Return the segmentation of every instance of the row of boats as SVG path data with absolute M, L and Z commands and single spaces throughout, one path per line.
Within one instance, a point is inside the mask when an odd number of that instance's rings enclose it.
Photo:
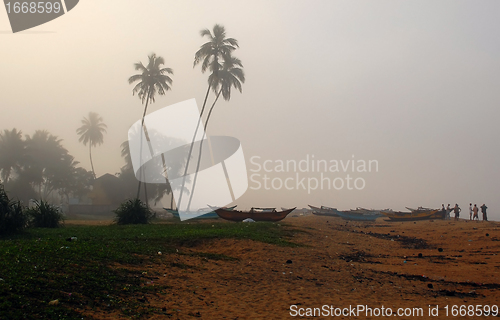
M 309 205 L 315 215 L 340 217 L 346 220 L 363 221 L 374 221 L 380 217 L 387 217 L 391 221 L 415 221 L 420 220 L 443 219 L 449 217 L 449 210 L 442 210 L 420 207 L 416 209 L 406 207 L 409 211 L 405 212 L 399 211 L 394 211 L 390 209 L 380 210 L 376 210 L 361 208 L 352 209 L 347 211 L 341 211 L 334 208 L 323 206 L 317 207 Z
M 386 216 L 390 221 L 411 221 L 437 219 L 446 219 L 449 215 L 449 211 L 445 211 L 434 209 L 420 207 L 416 209 L 408 208 L 409 212 L 394 211 L 390 209 L 380 210 L 376 210 L 361 208 L 352 209 L 347 211 L 341 211 L 334 208 L 324 206 L 318 207 L 310 205 L 313 215 L 339 217 L 346 220 L 359 221 L 374 221 L 378 218 Z M 281 211 L 276 210 L 276 208 L 253 208 L 248 211 L 244 211 L 236 210 L 236 206 L 232 207 L 226 207 L 222 208 L 210 207 L 210 212 L 199 215 L 192 215 L 197 219 L 209 219 L 220 218 L 231 221 L 240 222 L 249 219 L 256 221 L 267 221 L 274 222 L 282 220 L 297 208 L 281 208 Z M 176 218 L 180 219 L 179 211 L 165 208 L 166 211 L 170 213 Z

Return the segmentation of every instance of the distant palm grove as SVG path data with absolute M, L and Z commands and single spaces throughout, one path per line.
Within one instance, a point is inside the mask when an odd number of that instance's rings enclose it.
M 56 204 L 70 202 L 71 197 L 90 204 L 88 197 L 97 178 L 91 152 L 103 152 L 95 148 L 104 143 L 107 126 L 101 116 L 95 112 L 90 112 L 81 120 L 81 126 L 76 131 L 82 144 L 88 146 L 90 170 L 83 168 L 62 144 L 63 140 L 45 130 L 38 130 L 31 134 L 25 134 L 16 128 L 0 132 L 0 180 L 10 198 L 16 199 L 27 205 L 30 199 L 42 199 Z M 200 64 L 202 73 L 208 72 L 207 87 L 201 111 L 201 117 L 205 114 L 205 124 L 200 116 L 197 131 L 201 126 L 206 130 L 216 104 L 220 96 L 226 101 L 230 100 L 232 87 L 242 92 L 242 85 L 245 81 L 242 62 L 232 54 L 239 46 L 237 39 L 226 37 L 226 29 L 217 23 L 212 30 L 205 29 L 200 32 L 201 37 L 209 38 L 194 55 L 193 68 Z M 133 85 L 132 94 L 138 96 L 142 103 L 142 124 L 148 141 L 149 137 L 144 121 L 149 105 L 155 102 L 156 95 L 164 95 L 173 88 L 173 69 L 164 66 L 166 59 L 152 52 L 148 57 L 146 65 L 139 61 L 133 65 L 138 73 L 129 77 L 128 83 Z M 144 184 L 144 194 L 140 198 L 141 184 L 136 178 L 136 174 L 133 170 L 128 143 L 126 140 L 121 146 L 122 150 L 121 155 L 125 161 L 110 188 L 111 192 L 109 196 L 115 204 L 131 198 L 140 199 L 149 205 L 151 201 L 157 202 L 166 195 L 172 195 L 172 187 L 182 190 L 179 204 L 182 200 L 182 193 L 193 196 L 194 188 L 187 190 L 184 185 L 174 186 L 167 184 Z M 185 166 L 178 171 L 187 170 L 192 152 L 193 142 Z M 213 100 L 209 106 L 209 93 L 213 91 Z M 174 206 L 172 196 L 169 205 Z M 193 131 L 193 141 L 197 133 Z
M 2 182 L 11 198 L 16 198 L 27 204 L 30 199 L 40 199 L 56 201 L 63 197 L 83 197 L 89 192 L 93 177 L 93 173 L 79 166 L 79 162 L 75 160 L 61 144 L 62 140 L 44 130 L 37 130 L 34 134 L 23 136 L 22 131 L 15 129 L 5 130 L 0 134 L 0 169 Z

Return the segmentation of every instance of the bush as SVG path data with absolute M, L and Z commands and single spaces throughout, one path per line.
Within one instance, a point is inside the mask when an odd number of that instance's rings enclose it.
M 35 203 L 35 207 L 26 210 L 27 215 L 31 218 L 30 226 L 34 227 L 45 228 L 55 228 L 60 227 L 64 219 L 57 206 L 52 205 L 45 201 L 41 200 L 40 202 L 36 201 Z
M 4 189 L 3 185 L 0 185 L 0 235 L 15 233 L 21 232 L 27 225 L 28 220 L 26 215 L 20 202 L 18 201 L 11 201 L 8 196 Z
M 146 205 L 139 199 L 130 199 L 126 201 L 121 203 L 119 207 L 113 211 L 117 216 L 115 220 L 116 223 L 121 225 L 126 224 L 147 224 L 153 216 L 153 214 Z

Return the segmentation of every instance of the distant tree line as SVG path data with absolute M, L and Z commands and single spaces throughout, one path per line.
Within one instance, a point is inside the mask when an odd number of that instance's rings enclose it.
M 90 190 L 93 178 L 92 172 L 78 166 L 79 162 L 61 145 L 62 140 L 45 130 L 38 130 L 32 135 L 23 136 L 22 131 L 15 129 L 0 132 L 0 175 L 1 181 L 11 198 L 16 198 L 26 204 L 32 199 L 49 199 L 65 197 L 69 201 L 70 196 L 80 198 L 86 195 Z

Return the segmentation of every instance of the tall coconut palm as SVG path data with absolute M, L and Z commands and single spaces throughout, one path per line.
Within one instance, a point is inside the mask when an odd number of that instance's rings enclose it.
M 216 97 L 210 109 L 205 122 L 204 129 L 204 134 L 200 143 L 200 147 L 197 165 L 195 172 L 195 176 L 193 181 L 193 185 L 188 205 L 188 211 L 192 200 L 197 179 L 197 174 L 200 166 L 203 142 L 207 129 L 211 114 L 221 94 L 222 94 L 224 100 L 229 101 L 231 97 L 231 92 L 232 86 L 242 92 L 242 85 L 245 81 L 245 77 L 242 63 L 238 58 L 230 57 L 229 59 L 224 61 L 224 64 L 220 70 L 217 79 L 213 80 L 214 87 L 218 90 Z
M 154 102 L 156 94 L 165 95 L 166 91 L 171 90 L 171 86 L 173 81 L 169 75 L 173 75 L 173 69 L 161 67 L 165 64 L 164 58 L 153 53 L 148 56 L 148 63 L 146 67 L 140 62 L 134 64 L 135 70 L 140 71 L 140 73 L 132 76 L 128 79 L 129 84 L 137 83 L 133 89 L 133 95 L 137 93 L 143 104 L 145 103 L 141 126 L 144 130 L 144 121 L 147 110 L 148 104 Z M 139 198 L 141 184 L 141 180 L 139 179 L 137 198 Z M 147 204 L 147 190 L 145 186 L 145 198 Z M 142 149 L 142 134 L 141 136 L 141 151 Z M 146 132 L 146 138 L 147 136 L 147 130 Z
M 132 76 L 128 79 L 129 85 L 138 82 L 133 89 L 133 95 L 137 93 L 143 104 L 145 103 L 144 114 L 143 112 L 142 123 L 143 124 L 149 102 L 155 102 L 155 96 L 158 92 L 159 95 L 165 95 L 166 91 L 171 90 L 171 86 L 173 81 L 169 74 L 173 75 L 173 70 L 170 68 L 165 68 L 161 67 L 165 64 L 164 58 L 153 53 L 148 56 L 148 65 L 144 66 L 142 62 L 135 63 L 134 66 L 135 70 L 140 71 L 140 73 Z
M 245 75 L 243 70 L 243 66 L 240 59 L 231 56 L 229 60 L 224 61 L 224 67 L 220 70 L 218 79 L 217 80 L 215 88 L 218 90 L 216 98 L 210 109 L 206 119 L 204 129 L 206 133 L 211 114 L 218 99 L 221 94 L 222 94 L 224 100 L 229 101 L 231 97 L 231 91 L 232 87 L 237 88 L 241 94 L 242 90 L 242 85 L 245 81 Z
M 200 115 L 200 119 L 194 132 L 193 139 L 188 155 L 184 175 L 186 177 L 194 143 L 195 138 L 204 112 L 209 94 L 212 89 L 216 95 L 218 90 L 217 85 L 219 83 L 220 71 L 225 60 L 230 62 L 231 58 L 232 52 L 239 47 L 237 39 L 231 38 L 226 38 L 226 32 L 224 27 L 218 24 L 213 27 L 213 33 L 208 29 L 201 30 L 200 33 L 201 37 L 208 37 L 209 41 L 202 45 L 195 55 L 193 67 L 201 63 L 201 70 L 204 74 L 208 69 L 211 73 L 208 79 L 208 86 Z M 180 207 L 183 193 L 182 191 L 180 192 L 178 207 Z M 184 178 L 182 184 L 181 190 L 183 190 L 185 185 L 185 178 Z
M 8 181 L 11 176 L 12 172 L 19 173 L 25 155 L 26 144 L 22 136 L 22 132 L 15 129 L 9 130 L 4 130 L 4 132 L 0 134 L 0 163 L 1 177 L 4 183 L 8 182 Z
M 104 139 L 103 135 L 106 131 L 107 126 L 103 122 L 103 118 L 94 112 L 89 112 L 88 118 L 84 118 L 81 122 L 82 122 L 82 126 L 77 129 L 77 134 L 80 134 L 79 142 L 82 142 L 85 146 L 89 143 L 89 149 L 90 159 L 94 180 L 96 177 L 92 159 L 92 146 L 102 145 Z

